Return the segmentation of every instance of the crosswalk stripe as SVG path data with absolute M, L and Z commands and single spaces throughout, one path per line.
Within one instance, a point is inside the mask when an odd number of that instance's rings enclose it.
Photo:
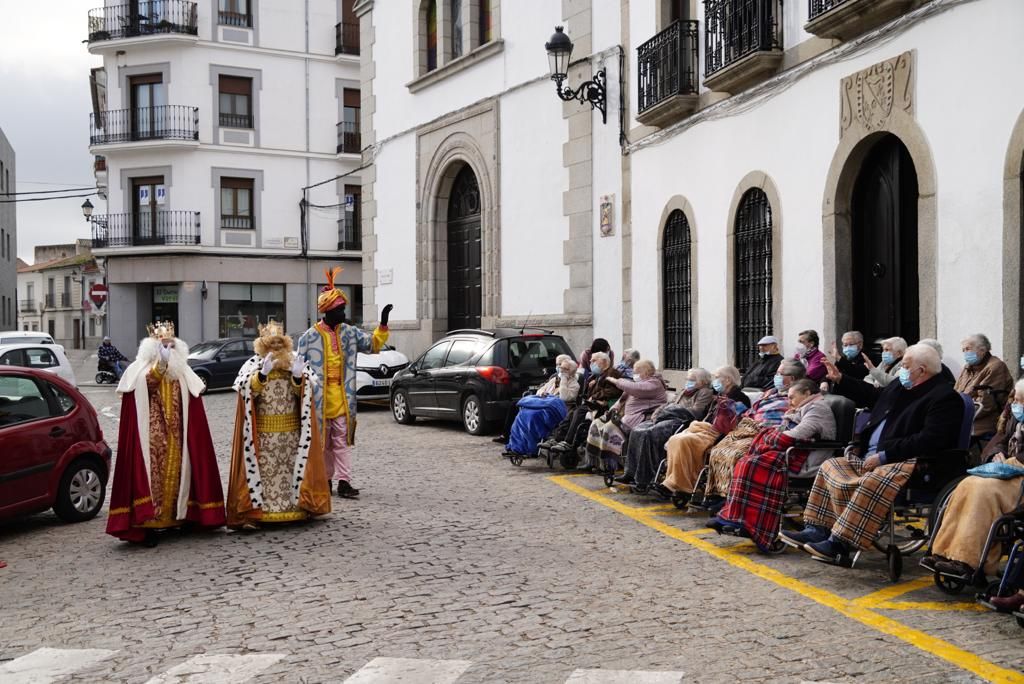
M 387 683 L 416 684 L 452 684 L 472 665 L 471 661 L 395 658 L 385 658 L 379 657 L 372 660 L 346 680 L 344 684 L 382 684 Z
M 146 684 L 181 684 L 186 682 L 190 684 L 238 684 L 245 682 L 286 656 L 282 654 L 220 655 L 203 654 L 195 656 L 160 675 L 149 680 Z
M 109 657 L 117 652 L 113 650 L 95 649 L 67 649 L 41 648 L 0 666 L 0 680 L 6 684 L 49 684 L 63 677 L 89 667 Z
M 634 671 L 590 669 L 576 669 L 564 684 L 679 684 L 684 674 L 682 671 Z

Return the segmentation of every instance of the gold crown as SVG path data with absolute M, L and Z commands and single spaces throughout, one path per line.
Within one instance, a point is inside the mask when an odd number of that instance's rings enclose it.
M 262 338 L 266 337 L 283 336 L 284 334 L 284 328 L 280 323 L 272 319 L 265 324 L 258 325 L 259 335 Z
M 171 339 L 175 339 L 175 331 L 173 321 L 158 321 L 151 324 L 147 324 L 147 329 L 149 336 L 158 340 Z

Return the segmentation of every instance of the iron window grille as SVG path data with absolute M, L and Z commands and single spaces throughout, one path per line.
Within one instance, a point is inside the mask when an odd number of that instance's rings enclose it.
M 685 370 L 692 367 L 691 236 L 687 218 L 682 210 L 673 210 L 665 224 L 662 257 L 663 314 L 665 361 L 665 368 Z
M 195 2 L 183 0 L 136 0 L 138 1 L 92 9 L 88 13 L 88 42 L 119 39 L 158 34 L 173 33 L 191 35 L 198 35 L 197 11 Z
M 735 353 L 737 366 L 744 367 L 756 357 L 758 339 L 772 332 L 772 292 L 773 280 L 772 209 L 766 194 L 758 187 L 747 191 L 741 199 L 735 225 L 735 300 Z
M 808 17 L 812 20 L 838 6 L 843 4 L 849 0 L 809 0 L 809 10 Z
M 755 52 L 776 50 L 781 48 L 781 0 L 705 0 L 705 75 L 711 75 Z
M 356 121 L 345 121 L 337 123 L 337 153 L 354 154 L 359 154 L 361 151 L 361 141 L 360 124 L 357 119 Z
M 90 114 L 90 145 L 112 144 L 150 140 L 170 140 L 199 141 L 199 121 L 198 108 L 178 105 L 161 105 L 153 107 L 139 107 L 131 109 L 113 110 Z
M 673 96 L 698 93 L 698 21 L 676 21 L 637 48 L 638 66 L 639 112 L 643 112 Z
M 360 36 L 359 32 L 360 28 L 358 23 L 350 22 L 342 22 L 335 25 L 336 39 L 335 55 L 339 54 L 358 55 L 360 52 Z

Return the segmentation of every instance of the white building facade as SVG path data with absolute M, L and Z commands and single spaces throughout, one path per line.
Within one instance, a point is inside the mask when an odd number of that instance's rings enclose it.
M 90 122 L 90 149 L 96 156 L 96 179 L 107 205 L 91 217 L 95 253 L 105 271 L 109 288 L 109 331 L 116 344 L 131 348 L 152 319 L 174 320 L 180 337 L 192 342 L 219 337 L 256 335 L 257 326 L 270 318 L 283 321 L 288 332 L 302 332 L 316 316 L 316 287 L 327 267 L 344 266 L 340 279 L 357 305 L 361 296 L 359 209 L 359 35 L 351 0 L 197 0 L 111 2 L 89 14 L 88 50 L 104 59 L 102 68 L 93 71 L 94 112 Z
M 825 346 L 847 329 L 859 328 L 869 337 L 937 338 L 955 352 L 961 338 L 976 331 L 990 335 L 997 354 L 1014 360 L 1022 351 L 1020 258 L 1024 101 L 1019 43 L 1012 32 L 1024 19 L 1024 5 L 1014 0 L 650 0 L 523 0 L 423 0 L 358 3 L 363 37 L 363 133 L 369 144 L 364 192 L 364 304 L 367 316 L 385 303 L 394 303 L 395 334 L 414 353 L 447 328 L 528 323 L 556 328 L 579 346 L 593 335 L 607 337 L 616 351 L 631 345 L 669 370 L 750 363 L 758 337 L 775 333 L 790 350 L 800 330 L 817 329 Z M 575 44 L 567 85 L 574 88 L 604 67 L 607 77 L 607 123 L 586 104 L 561 102 L 552 91 L 543 44 L 558 23 Z M 978 69 L 964 50 L 984 35 L 986 68 Z M 468 204 L 465 170 L 472 172 L 480 199 Z M 480 33 L 480 17 L 488 18 L 489 33 Z
M 0 131 L 0 200 L 8 200 L 0 203 L 0 330 L 10 330 L 16 327 L 19 306 L 17 290 L 17 238 L 16 203 L 14 202 L 16 189 L 16 174 L 15 151 L 1 129 Z

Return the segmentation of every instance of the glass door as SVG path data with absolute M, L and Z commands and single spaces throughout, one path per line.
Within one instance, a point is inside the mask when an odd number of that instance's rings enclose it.
M 154 176 L 132 179 L 132 245 L 160 244 L 161 235 L 157 201 L 157 187 L 163 185 L 163 176 Z
M 162 137 L 163 132 L 166 128 L 164 120 L 166 100 L 166 93 L 161 74 L 151 74 L 133 77 L 130 80 L 132 140 L 142 140 Z

